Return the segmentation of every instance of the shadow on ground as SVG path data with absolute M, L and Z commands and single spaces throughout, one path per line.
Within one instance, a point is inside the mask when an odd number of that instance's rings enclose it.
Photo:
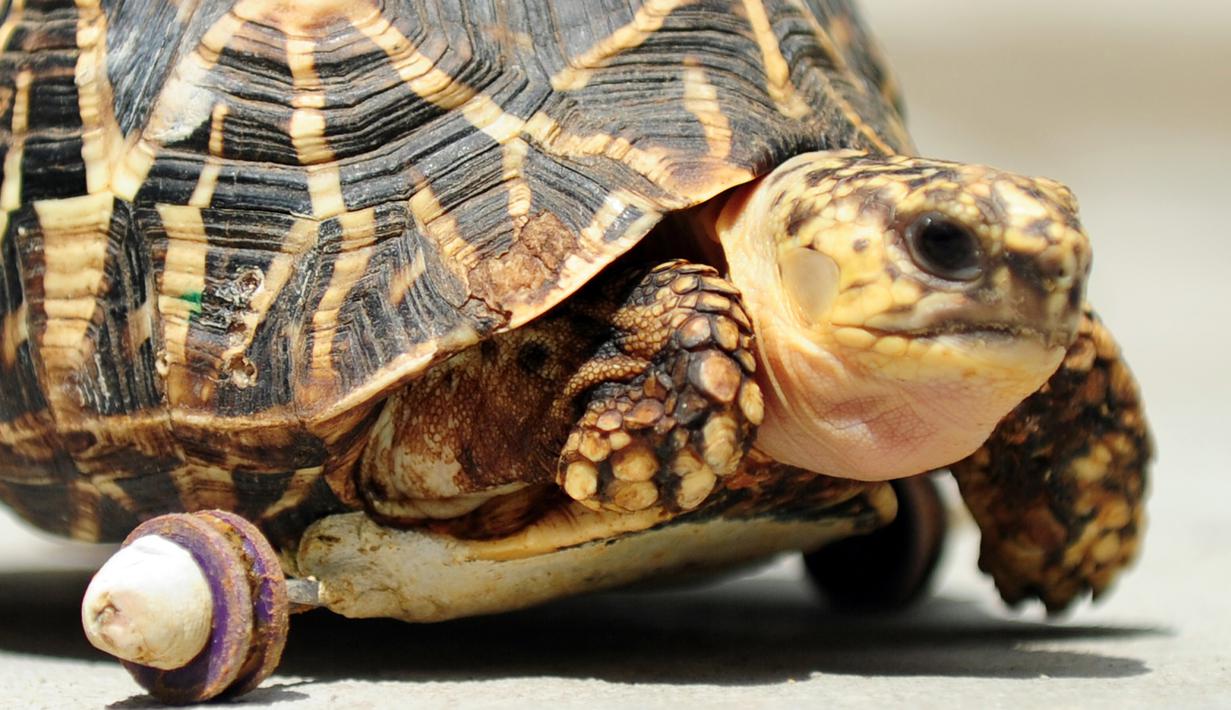
M 1118 626 L 1058 625 L 993 618 L 975 604 L 946 598 L 932 599 L 909 613 L 889 616 L 846 616 L 827 612 L 798 582 L 768 578 L 751 578 L 709 589 L 654 593 L 615 593 L 574 599 L 541 608 L 499 616 L 420 626 L 385 620 L 347 620 L 319 610 L 295 617 L 280 674 L 307 678 L 309 683 L 351 679 L 416 681 L 481 680 L 545 676 L 600 679 L 612 682 L 747 685 L 782 683 L 816 673 L 897 676 L 1118 678 L 1148 673 L 1148 667 L 1138 659 L 1093 653 L 1031 648 L 1045 642 L 1090 640 L 1165 634 L 1167 630 Z M 78 622 L 78 602 L 89 576 L 80 572 L 0 573 L 0 651 L 67 658 L 104 659 L 83 639 Z M 291 684 L 275 684 L 245 699 L 267 703 L 300 698 Z

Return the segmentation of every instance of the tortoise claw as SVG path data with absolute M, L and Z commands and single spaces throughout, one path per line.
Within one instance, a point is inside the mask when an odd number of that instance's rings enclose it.
M 1149 463 L 1153 447 L 1136 383 L 1110 333 L 1087 306 L 1077 338 L 1057 372 L 1041 390 L 1026 400 L 1002 421 L 982 449 L 951 466 L 965 501 L 982 530 L 980 568 L 993 577 L 1003 599 L 1011 605 L 1037 597 L 1053 615 L 1090 593 L 1097 599 L 1137 554 L 1144 518 L 1144 501 Z
M 737 292 L 709 267 L 673 261 L 651 271 L 634 290 L 613 320 L 623 331 L 614 343 L 621 352 L 582 370 L 583 377 L 592 369 L 600 373 L 597 383 L 588 387 L 584 411 L 568 438 L 560 457 L 558 481 L 570 497 L 593 509 L 602 508 L 624 512 L 660 505 L 672 511 L 690 511 L 706 500 L 721 478 L 735 472 L 762 417 L 761 393 L 753 377 L 755 363 L 750 352 L 750 325 L 737 299 Z

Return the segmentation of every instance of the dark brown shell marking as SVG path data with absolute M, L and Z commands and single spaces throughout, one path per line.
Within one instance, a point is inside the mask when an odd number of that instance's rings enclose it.
M 891 153 L 910 149 L 892 102 L 893 86 L 847 2 L 809 0 L 744 0 L 714 3 L 658 0 L 597 12 L 584 4 L 550 0 L 486 4 L 444 0 L 214 2 L 55 0 L 8 4 L 0 34 L 0 450 L 0 497 L 42 527 L 83 539 L 116 539 L 152 513 L 218 507 L 238 510 L 291 538 L 305 520 L 357 503 L 348 479 L 368 407 L 442 357 L 540 315 L 642 237 L 664 211 L 687 207 L 768 170 L 798 151 L 839 146 Z

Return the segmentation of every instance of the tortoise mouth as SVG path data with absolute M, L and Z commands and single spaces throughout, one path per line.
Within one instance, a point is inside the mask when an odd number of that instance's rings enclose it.
M 1021 323 L 998 321 L 979 322 L 947 321 L 942 323 L 910 328 L 873 327 L 865 325 L 841 326 L 863 330 L 878 339 L 895 337 L 913 341 L 927 341 L 959 348 L 975 347 L 981 345 L 1001 348 L 1012 347 L 1016 344 L 1041 346 L 1045 349 L 1064 348 L 1071 342 L 1075 333 L 1066 328 L 1054 329 L 1044 329 Z
M 1036 377 L 1039 372 L 1053 372 L 1072 338 L 1068 332 L 1047 331 L 1021 324 L 992 321 L 988 322 L 956 322 L 905 330 L 864 329 L 879 340 L 890 338 L 909 341 L 910 346 L 892 359 L 901 361 L 913 381 L 932 378 L 945 381 L 960 371 L 965 379 L 978 372 L 987 383 Z M 898 371 L 891 364 L 887 370 Z
M 1046 339 L 1047 335 L 1043 330 L 1023 324 L 1000 321 L 979 322 L 954 320 L 910 328 L 875 327 L 863 324 L 834 324 L 840 327 L 851 327 L 863 330 L 879 338 L 884 337 L 926 338 L 933 339 L 949 335 L 977 335 L 1000 339 L 1021 338 Z
M 1039 349 L 1046 352 L 1065 349 L 1072 341 L 1075 333 L 1064 329 L 1045 330 L 1020 324 L 998 323 L 959 324 L 939 328 L 923 329 L 917 334 L 911 334 L 906 337 L 923 339 L 961 349 L 982 347 L 1005 351 L 1016 349 L 1021 350 L 1023 354 L 1032 353 Z

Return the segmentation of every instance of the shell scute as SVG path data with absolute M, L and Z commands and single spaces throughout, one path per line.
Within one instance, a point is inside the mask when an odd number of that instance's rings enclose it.
M 0 153 L 0 497 L 47 528 L 88 539 L 121 537 L 133 520 L 163 511 L 245 505 L 245 514 L 292 528 L 318 511 L 355 505 L 348 477 L 374 404 L 449 354 L 535 318 L 566 297 L 645 235 L 665 212 L 690 207 L 765 172 L 797 152 L 838 146 L 896 153 L 910 148 L 895 108 L 892 84 L 848 3 L 653 0 L 598 12 L 581 4 L 548 0 L 518 3 L 298 0 L 67 2 L 11 3 L 0 29 Z M 40 496 L 55 488 L 60 517 L 47 520 Z

